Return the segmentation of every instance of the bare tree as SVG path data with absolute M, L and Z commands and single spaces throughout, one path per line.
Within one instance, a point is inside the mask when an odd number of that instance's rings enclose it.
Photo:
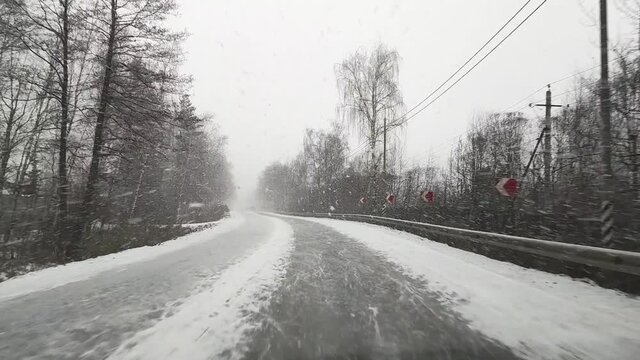
M 376 154 L 376 149 L 380 144 L 385 131 L 389 131 L 402 125 L 405 120 L 397 115 L 403 104 L 398 82 L 399 74 L 398 70 L 399 56 L 397 51 L 389 49 L 380 43 L 371 53 L 364 51 L 358 51 L 341 63 L 336 66 L 335 71 L 341 97 L 338 110 L 342 117 L 355 126 L 361 137 L 367 141 L 371 158 L 370 170 L 377 172 L 379 159 Z
M 154 230 L 175 223 L 178 212 L 181 222 L 218 220 L 225 208 L 222 204 L 234 192 L 224 148 L 226 140 L 216 129 L 210 117 L 197 115 L 193 106 L 181 117 L 174 101 L 186 93 L 189 78 L 178 73 L 182 53 L 179 44 L 186 34 L 172 31 L 167 20 L 176 8 L 176 0 L 9 0 L 0 2 L 0 188 L 7 188 L 0 195 L 0 239 L 13 241 L 0 247 L 1 256 L 9 254 L 12 261 L 0 261 L 0 273 L 33 263 L 64 262 L 108 253 L 116 249 L 160 242 L 183 232 L 182 226 L 159 232 Z
M 333 124 L 332 130 L 329 132 L 311 129 L 307 129 L 303 141 L 303 153 L 305 160 L 308 164 L 308 171 L 310 179 L 317 188 L 329 190 L 334 184 L 336 180 L 344 169 L 346 162 L 347 145 L 342 132 L 342 128 L 337 124 Z
M 28 124 L 29 117 L 28 113 L 30 98 L 33 94 L 29 85 L 29 70 L 24 67 L 20 62 L 20 55 L 13 49 L 9 49 L 6 64 L 0 76 L 0 80 L 4 85 L 0 91 L 0 119 L 2 126 L 2 135 L 0 139 L 0 189 L 4 189 L 8 164 L 13 151 L 20 142 L 20 136 L 24 127 Z
M 68 132 L 71 119 L 70 99 L 71 85 L 72 49 L 72 39 L 71 35 L 74 28 L 74 13 L 73 0 L 35 0 L 34 4 L 25 3 L 13 0 L 14 5 L 20 10 L 20 16 L 28 20 L 31 26 L 26 30 L 14 27 L 12 31 L 19 31 L 16 35 L 22 42 L 26 49 L 49 68 L 54 70 L 56 86 L 51 88 L 50 96 L 56 100 L 59 106 L 58 132 L 57 187 L 58 230 L 64 231 L 67 224 L 69 188 L 67 160 L 68 146 Z
M 137 71 L 142 67 L 135 65 L 144 59 L 147 78 L 143 83 L 151 87 L 153 92 L 157 91 L 154 85 L 167 80 L 162 70 L 155 74 L 153 61 L 175 59 L 175 42 L 182 38 L 182 34 L 172 33 L 166 26 L 165 20 L 170 13 L 176 9 L 174 0 L 153 1 L 149 0 L 109 0 L 86 10 L 87 16 L 96 20 L 89 22 L 103 40 L 101 48 L 102 54 L 99 58 L 100 78 L 99 92 L 95 109 L 95 124 L 93 134 L 93 144 L 90 163 L 79 217 L 69 250 L 69 255 L 72 256 L 82 237 L 83 229 L 95 209 L 94 204 L 99 177 L 100 163 L 105 143 L 105 129 L 108 119 L 118 115 L 118 110 L 113 109 L 115 105 L 122 105 L 123 92 L 129 94 L 126 88 L 132 76 L 141 75 Z M 143 106 L 142 102 L 128 106 Z

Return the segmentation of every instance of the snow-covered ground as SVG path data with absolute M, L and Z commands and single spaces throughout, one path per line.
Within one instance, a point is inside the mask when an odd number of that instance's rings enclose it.
M 575 280 L 568 277 L 525 268 L 454 248 L 407 233 L 375 225 L 328 219 L 304 219 L 326 225 L 368 246 L 402 268 L 408 275 L 425 279 L 432 290 L 440 293 L 442 301 L 469 321 L 472 327 L 512 348 L 519 355 L 532 359 L 638 359 L 640 355 L 640 299 L 612 290 L 602 288 L 592 284 Z
M 231 217 L 221 220 L 217 226 L 203 231 L 193 233 L 153 246 L 148 246 L 130 249 L 116 253 L 85 260 L 48 268 L 12 278 L 0 283 L 0 301 L 38 291 L 43 291 L 74 282 L 85 280 L 103 272 L 137 262 L 150 260 L 162 255 L 184 248 L 209 239 L 213 236 L 231 231 L 244 223 L 244 217 L 240 214 L 233 213 Z
M 175 312 L 152 327 L 138 333 L 120 347 L 109 359 L 188 359 L 192 360 L 218 358 L 223 355 L 227 358 L 240 358 L 244 350 L 247 332 L 255 326 L 250 319 L 252 315 L 258 313 L 260 308 L 267 305 L 271 294 L 283 277 L 287 266 L 287 261 L 293 246 L 293 230 L 283 220 L 272 218 L 274 230 L 268 240 L 254 251 L 222 272 L 214 283 L 185 299 L 183 304 Z
M 194 223 L 182 224 L 181 226 L 185 228 L 193 228 L 208 227 L 216 224 L 219 221 L 215 221 L 213 222 Z

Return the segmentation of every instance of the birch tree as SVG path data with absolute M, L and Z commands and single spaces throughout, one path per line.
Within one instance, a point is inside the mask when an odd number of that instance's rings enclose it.
M 389 49 L 381 43 L 370 52 L 360 50 L 355 53 L 336 66 L 335 70 L 340 96 L 338 111 L 342 117 L 353 126 L 367 143 L 371 159 L 369 165 L 370 171 L 377 172 L 380 158 L 376 155 L 385 130 L 389 131 L 402 125 L 406 120 L 399 116 L 403 101 L 399 86 L 399 54 L 394 50 Z

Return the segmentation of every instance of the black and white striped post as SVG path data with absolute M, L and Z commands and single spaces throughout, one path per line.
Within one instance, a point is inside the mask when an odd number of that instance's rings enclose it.
M 600 217 L 601 225 L 601 230 L 602 242 L 606 245 L 610 244 L 612 240 L 613 236 L 613 220 L 612 216 L 613 208 L 613 204 L 609 201 L 603 201 L 601 208 L 601 213 Z

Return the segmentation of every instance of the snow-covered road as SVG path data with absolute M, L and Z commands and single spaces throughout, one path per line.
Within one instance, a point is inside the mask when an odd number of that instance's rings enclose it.
M 0 283 L 0 359 L 206 359 L 225 358 L 300 359 L 306 358 L 551 359 L 636 359 L 640 349 L 640 299 L 582 282 L 497 261 L 379 226 L 333 220 L 266 216 L 246 212 L 223 221 L 218 226 L 155 247 L 138 249 L 42 271 Z
M 153 247 L 134 249 L 116 254 L 41 271 L 0 283 L 0 359 L 104 359 L 122 344 L 144 330 L 157 325 L 183 307 L 193 295 L 209 290 L 228 269 L 267 244 L 281 221 L 254 214 L 238 214 L 230 219 L 223 220 L 219 226 Z

